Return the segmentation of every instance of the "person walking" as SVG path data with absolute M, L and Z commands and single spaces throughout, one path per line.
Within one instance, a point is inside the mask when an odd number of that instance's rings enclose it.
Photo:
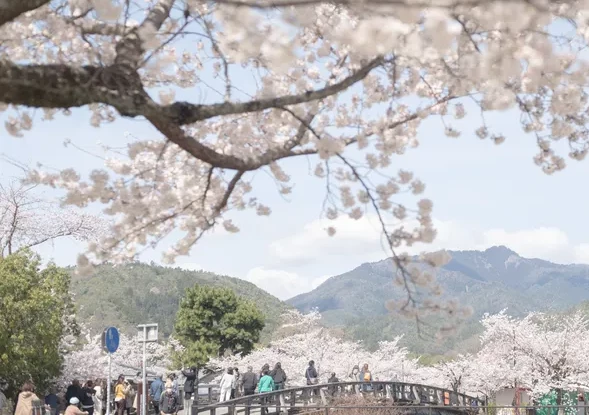
M 86 412 L 90 415 L 94 415 L 94 396 L 96 392 L 92 381 L 88 380 L 82 389 L 82 398 L 81 402 L 82 410 Z
M 363 366 L 362 370 L 360 373 L 360 381 L 363 382 L 362 387 L 362 391 L 365 392 L 372 390 L 372 385 L 371 383 L 373 379 L 372 380 L 372 375 L 369 369 L 369 367 L 367 363 L 366 362 Z
M 282 368 L 280 362 L 276 362 L 274 369 L 268 374 L 273 378 L 274 384 L 274 390 L 283 390 L 285 384 L 287 380 L 287 376 L 285 372 Z
M 106 408 L 106 392 L 107 394 L 106 385 L 106 381 L 99 379 L 97 379 L 94 386 L 94 390 L 95 392 L 93 398 L 94 402 L 95 414 L 98 415 L 104 415 Z
M 33 412 L 33 406 L 34 401 L 39 401 L 38 396 L 34 392 L 34 385 L 30 382 L 25 382 L 22 387 L 17 399 L 14 415 L 31 415 Z
M 178 401 L 178 397 L 173 388 L 173 384 L 169 383 L 166 387 L 165 391 L 161 394 L 159 401 L 159 408 L 161 408 L 161 413 L 157 415 L 169 415 L 176 414 L 179 408 Z
M 268 393 L 273 391 L 275 386 L 272 378 L 269 374 L 269 370 L 266 370 L 262 373 L 263 375 L 259 381 L 258 390 L 260 394 Z M 265 397 L 263 396 L 259 398 L 262 406 L 261 411 L 262 415 L 266 414 L 268 412 L 267 407 L 269 400 L 267 396 Z
M 88 412 L 79 409 L 80 400 L 76 397 L 72 397 L 69 402 L 69 406 L 66 409 L 64 415 L 89 415 Z
M 270 371 L 270 365 L 267 363 L 263 365 L 259 373 L 258 379 L 261 379 L 262 376 L 264 371 Z
M 47 405 L 50 409 L 50 414 L 53 415 L 58 415 L 57 411 L 58 409 L 58 398 L 55 392 L 55 389 L 56 388 L 52 387 L 49 389 L 49 393 L 45 396 L 44 401 L 46 406 Z
M 185 378 L 184 389 L 184 407 L 186 414 L 190 415 L 191 407 L 190 403 L 192 396 L 195 391 L 195 384 L 197 376 L 197 366 L 192 366 L 189 370 L 183 369 L 182 373 Z
M 135 400 L 137 393 L 132 380 L 125 380 L 125 387 L 124 391 L 125 395 L 125 409 L 126 415 L 131 415 L 132 410 L 137 407 L 135 404 Z
M 254 394 L 258 381 L 257 377 L 255 373 L 253 373 L 253 367 L 249 366 L 246 373 L 244 373 L 242 377 L 241 382 L 245 396 L 250 396 Z
M 306 381 L 307 381 L 307 385 L 314 385 L 318 384 L 318 374 L 315 368 L 315 363 L 313 360 L 309 361 L 309 365 L 305 373 Z M 310 400 L 312 403 L 313 401 L 314 396 L 318 395 L 318 393 L 317 389 L 312 389 Z
M 352 382 L 360 382 L 360 374 L 359 365 L 355 365 L 352 370 L 352 371 L 349 376 Z M 353 385 L 351 389 L 356 393 L 359 393 L 360 389 L 359 385 L 355 384 L 357 385 Z
M 232 385 L 231 395 L 231 399 L 235 399 L 238 395 L 238 389 L 240 386 L 240 375 L 239 370 L 236 366 L 234 369 L 233 367 L 234 373 L 234 379 Z
M 332 373 L 330 378 L 328 380 L 328 385 L 329 383 L 328 390 L 328 395 L 332 398 L 334 398 L 337 392 L 338 386 L 334 384 L 339 383 L 339 379 L 336 377 L 336 373 Z
M 228 368 L 226 372 L 222 377 L 219 385 L 220 389 L 220 393 L 219 402 L 223 402 L 231 399 L 231 392 L 234 381 L 233 368 Z
M 125 380 L 123 375 L 120 375 L 117 380 L 115 387 L 115 402 L 117 415 L 123 415 L 125 408 L 126 399 L 125 390 Z
M 81 402 L 83 398 L 83 392 L 79 380 L 75 379 L 72 382 L 72 384 L 68 386 L 65 397 L 67 403 L 68 402 L 69 403 L 72 397 L 76 397 Z
M 162 380 L 163 375 L 159 374 L 156 378 L 151 384 L 150 387 L 149 392 L 155 414 L 158 415 L 160 414 L 160 409 L 159 404 L 161 396 L 164 391 L 164 384 Z

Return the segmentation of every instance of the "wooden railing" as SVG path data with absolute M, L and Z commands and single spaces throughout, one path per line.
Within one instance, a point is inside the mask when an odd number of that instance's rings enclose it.
M 408 405 L 425 406 L 473 408 L 484 406 L 486 402 L 482 399 L 431 386 L 398 382 L 386 382 L 374 381 L 372 382 L 348 382 L 332 383 L 298 387 L 241 397 L 223 402 L 210 403 L 202 405 L 202 399 L 198 402 L 194 400 L 190 415 L 197 415 L 208 411 L 210 415 L 215 415 L 243 413 L 245 415 L 249 415 L 252 410 L 262 409 L 267 413 L 279 413 L 283 411 L 293 411 L 297 408 L 309 406 L 327 406 L 334 398 L 356 394 L 371 395 L 379 399 L 385 399 L 394 403 Z M 209 389 L 209 396 L 213 396 L 214 384 Z

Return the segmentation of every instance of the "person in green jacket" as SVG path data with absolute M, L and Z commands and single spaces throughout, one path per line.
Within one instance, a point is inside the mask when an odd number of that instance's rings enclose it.
M 272 392 L 275 386 L 273 378 L 269 374 L 269 370 L 265 369 L 262 374 L 263 374 L 259 382 L 258 387 L 258 392 L 263 393 Z M 268 397 L 260 397 L 260 402 L 262 406 L 261 410 L 261 414 L 263 415 L 267 413 L 267 409 L 266 406 L 269 401 Z

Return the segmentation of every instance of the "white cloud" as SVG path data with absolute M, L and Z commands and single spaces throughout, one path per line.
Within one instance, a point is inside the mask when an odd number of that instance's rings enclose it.
M 253 283 L 281 300 L 285 300 L 316 288 L 331 276 L 349 271 L 365 262 L 381 260 L 388 256 L 387 250 L 381 243 L 381 234 L 375 217 L 367 217 L 357 221 L 346 218 L 341 218 L 335 221 L 317 220 L 310 222 L 299 231 L 289 236 L 272 242 L 269 247 L 269 254 L 263 264 L 250 269 L 242 278 Z M 419 244 L 407 250 L 412 254 L 440 249 L 457 250 L 483 250 L 492 246 L 505 245 L 524 257 L 544 259 L 560 263 L 589 263 L 589 243 L 573 244 L 563 230 L 555 227 L 541 227 L 530 229 L 509 230 L 500 228 L 486 229 L 460 222 L 434 220 L 438 235 L 433 244 Z M 182 263 L 180 267 L 191 270 L 199 270 L 203 267 L 197 263 Z M 332 237 L 328 236 L 325 229 L 329 226 L 335 226 L 338 232 Z
M 347 217 L 342 217 L 335 221 L 321 220 L 316 220 L 309 223 L 299 232 L 288 237 L 277 240 L 270 244 L 270 254 L 278 259 L 291 263 L 310 262 L 324 259 L 328 256 L 355 256 L 377 252 L 384 252 L 378 225 L 374 218 L 366 217 L 359 220 L 353 220 Z M 330 237 L 325 230 L 334 224 L 336 229 L 336 234 Z
M 250 270 L 247 274 L 244 279 L 253 283 L 264 290 L 282 300 L 288 299 L 305 292 L 311 291 L 329 278 L 329 276 L 311 277 L 306 277 L 293 272 L 289 272 L 284 270 L 269 269 L 262 267 L 257 267 Z
M 381 234 L 374 217 L 369 217 L 355 221 L 348 218 L 338 219 L 334 221 L 318 220 L 308 223 L 299 233 L 274 241 L 270 246 L 270 254 L 279 262 L 286 262 L 292 267 L 302 266 L 312 262 L 337 262 L 338 258 L 345 259 L 355 258 L 357 264 L 385 257 L 389 254 L 381 243 Z M 589 243 L 573 244 L 563 230 L 555 227 L 541 227 L 529 229 L 509 230 L 500 228 L 484 229 L 461 222 L 434 220 L 438 234 L 436 240 L 431 244 L 419 244 L 405 250 L 412 253 L 442 249 L 455 250 L 483 250 L 492 246 L 505 245 L 524 257 L 539 258 L 561 263 L 581 262 L 589 264 Z M 337 230 L 336 236 L 329 237 L 325 231 L 326 226 L 334 226 Z

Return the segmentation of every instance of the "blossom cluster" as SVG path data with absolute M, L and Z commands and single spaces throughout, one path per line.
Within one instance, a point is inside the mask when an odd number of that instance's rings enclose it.
M 108 363 L 109 355 L 102 348 L 100 335 L 92 336 L 86 329 L 84 334 L 81 338 L 67 337 L 62 342 L 62 352 L 64 360 L 60 377 L 56 381 L 56 385 L 67 386 L 74 378 L 82 381 L 100 379 L 106 379 L 108 375 Z M 142 370 L 143 362 L 143 344 L 132 337 L 120 332 L 119 346 L 116 352 L 111 355 L 111 368 L 113 378 L 121 374 L 134 375 Z M 146 344 L 146 370 L 151 375 L 165 375 L 170 368 L 171 362 L 171 354 L 181 347 L 178 341 L 170 337 L 165 343 L 151 342 Z
M 280 336 L 267 347 L 261 348 L 247 356 L 234 356 L 211 360 L 211 366 L 220 369 L 236 366 L 243 370 L 250 365 L 257 372 L 265 364 L 280 362 L 287 373 L 290 385 L 305 385 L 305 369 L 310 360 L 314 360 L 321 381 L 325 383 L 332 372 L 342 381 L 353 381 L 352 368 L 356 365 L 368 364 L 373 377 L 385 381 L 395 380 L 430 385 L 478 396 L 490 396 L 504 388 L 519 386 L 529 389 L 534 397 L 540 397 L 554 390 L 576 391 L 589 383 L 589 368 L 585 356 L 589 343 L 589 321 L 580 313 L 570 316 L 553 316 L 534 313 L 520 319 L 512 318 L 505 312 L 485 316 L 481 322 L 484 328 L 479 351 L 473 354 L 461 354 L 448 361 L 443 361 L 432 366 L 426 366 L 419 363 L 419 359 L 411 356 L 406 348 L 401 346 L 402 335 L 391 341 L 380 342 L 376 351 L 367 351 L 360 342 L 344 340 L 319 324 L 319 315 L 316 311 L 305 315 L 292 310 L 288 315 Z
M 41 168 L 29 171 L 28 182 L 63 188 L 67 205 L 83 207 L 99 202 L 114 221 L 112 232 L 89 246 L 88 254 L 79 258 L 80 269 L 89 268 L 93 262 L 135 260 L 144 247 L 154 247 L 165 238 L 181 235 L 162 256 L 167 263 L 189 252 L 203 236 L 217 225 L 232 233 L 240 230 L 229 212 L 248 209 L 266 217 L 272 209 L 257 192 L 256 171 L 263 170 L 273 178 L 281 195 L 291 193 L 297 179 L 287 173 L 285 159 L 308 157 L 316 177 L 326 183 L 325 213 L 330 220 L 345 215 L 355 220 L 370 212 L 378 216 L 386 249 L 393 258 L 408 299 L 397 307 L 419 322 L 421 308 L 457 314 L 456 305 L 417 295 L 417 291 L 440 297 L 433 274 L 420 275 L 421 267 L 411 269 L 402 253 L 406 246 L 431 242 L 436 235 L 432 222 L 432 202 L 421 197 L 425 184 L 408 171 L 392 172 L 398 157 L 425 141 L 419 129 L 428 120 L 434 120 L 450 139 L 469 134 L 500 145 L 506 138 L 500 125 L 488 125 L 486 114 L 508 110 L 521 113 L 521 129 L 539 145 L 534 161 L 548 175 L 565 168 L 564 150 L 572 160 L 583 160 L 589 148 L 586 45 L 589 39 L 589 0 L 558 2 L 543 0 L 426 0 L 318 2 L 298 0 L 248 0 L 242 1 L 150 0 L 139 3 L 114 0 L 50 0 L 12 3 L 0 17 L 0 106 L 8 133 L 20 137 L 42 120 L 50 121 L 58 113 L 69 116 L 73 108 L 85 106 L 90 123 L 97 128 L 122 116 L 140 119 L 153 126 L 153 136 L 120 138 L 122 145 L 107 150 L 105 168 L 88 174 L 61 166 L 57 173 Z M 337 236 L 336 223 L 326 229 L 329 235 Z M 477 124 L 466 129 L 461 121 L 467 118 Z M 194 102 L 183 102 L 175 96 L 196 97 Z

